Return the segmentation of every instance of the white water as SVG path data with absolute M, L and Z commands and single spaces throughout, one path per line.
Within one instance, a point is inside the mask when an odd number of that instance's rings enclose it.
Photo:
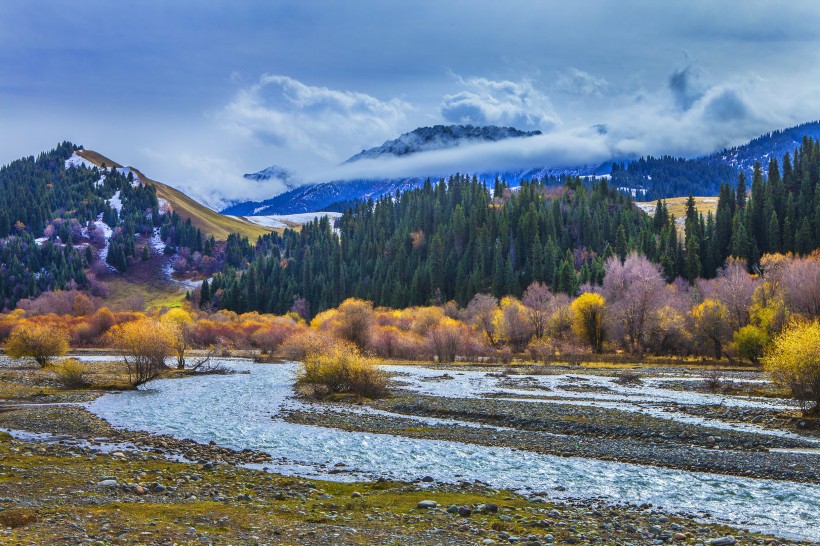
M 581 458 L 564 458 L 509 449 L 345 431 L 287 423 L 277 416 L 280 410 L 303 406 L 291 400 L 295 365 L 253 365 L 233 362 L 225 364 L 252 373 L 227 376 L 202 376 L 153 382 L 143 390 L 105 396 L 90 404 L 89 409 L 117 426 L 172 435 L 201 442 L 211 441 L 236 449 L 248 448 L 268 452 L 274 457 L 273 471 L 334 480 L 368 479 L 378 476 L 409 480 L 428 475 L 440 481 L 481 480 L 501 489 L 549 491 L 558 484 L 567 490 L 554 495 L 568 497 L 607 496 L 614 502 L 646 502 L 675 513 L 710 513 L 714 519 L 779 535 L 820 540 L 820 486 L 779 481 L 724 476 Z M 326 470 L 342 464 L 352 474 L 328 474 Z
M 476 371 L 448 371 L 449 379 L 440 379 L 443 371 L 415 366 L 385 366 L 386 369 L 399 374 L 397 378 L 405 389 L 431 396 L 477 398 L 492 394 L 500 400 L 533 403 L 567 404 L 614 409 L 692 425 L 794 439 L 820 444 L 818 440 L 786 431 L 767 428 L 747 423 L 738 423 L 696 416 L 678 410 L 677 406 L 720 406 L 750 409 L 783 410 L 796 407 L 792 400 L 755 397 L 743 397 L 675 390 L 662 387 L 672 378 L 647 377 L 640 386 L 621 385 L 615 377 L 578 374 L 532 375 L 500 376 L 496 373 Z M 570 387 L 584 387 L 578 391 Z M 688 381 L 698 381 L 691 377 Z

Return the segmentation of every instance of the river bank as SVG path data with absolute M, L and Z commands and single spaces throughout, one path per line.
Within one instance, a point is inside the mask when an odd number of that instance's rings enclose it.
M 34 436 L 13 432 L 18 438 L 0 435 L 0 504 L 6 516 L 31 514 L 36 519 L 5 534 L 10 543 L 72 543 L 355 544 L 479 544 L 506 543 L 655 544 L 660 542 L 705 543 L 733 534 L 737 543 L 749 544 L 778 543 L 778 538 L 702 522 L 704 514 L 671 513 L 639 501 L 614 504 L 611 498 L 552 498 L 538 491 L 516 494 L 452 475 L 447 480 L 420 475 L 409 481 L 376 480 L 345 483 L 362 477 L 351 467 L 328 465 L 323 470 L 330 481 L 284 476 L 241 466 L 274 467 L 296 462 L 274 457 L 263 450 L 239 449 L 206 442 L 116 428 L 88 412 L 84 406 L 38 405 L 38 392 L 33 400 L 7 400 L 0 414 L 0 428 L 34 432 L 50 436 Z M 50 403 L 87 401 L 106 391 L 54 391 L 44 392 Z M 14 384 L 15 375 L 27 376 L 18 363 L 0 361 L 0 382 Z M 244 377 L 208 377 L 208 382 L 226 380 L 224 388 Z M 184 402 L 164 408 L 164 412 L 185 412 Z M 420 501 L 435 500 L 436 508 L 419 508 Z

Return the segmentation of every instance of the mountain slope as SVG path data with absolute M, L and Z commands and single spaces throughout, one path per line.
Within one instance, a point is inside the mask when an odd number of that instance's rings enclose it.
M 344 162 L 349 163 L 364 159 L 373 159 L 387 155 L 402 156 L 426 151 L 446 149 L 462 145 L 483 142 L 494 142 L 511 138 L 517 138 L 528 137 L 542 134 L 539 130 L 526 132 L 510 127 L 461 125 L 438 125 L 431 127 L 421 127 L 401 135 L 396 139 L 387 141 L 380 146 L 364 150 Z
M 747 144 L 699 158 L 684 158 L 669 156 L 637 158 L 630 160 L 611 160 L 598 165 L 582 165 L 571 168 L 554 168 L 534 166 L 529 169 L 474 173 L 466 167 L 458 170 L 473 174 L 489 184 L 496 178 L 502 179 L 512 186 L 517 186 L 521 181 L 562 175 L 583 176 L 612 174 L 612 184 L 645 200 L 693 195 L 717 195 L 721 182 L 735 183 L 739 172 L 744 171 L 749 177 L 756 160 L 766 167 L 770 157 L 781 161 L 786 152 L 792 153 L 805 137 L 820 138 L 820 122 L 812 122 L 765 134 L 752 140 Z M 258 214 L 290 214 L 325 210 L 340 211 L 357 199 L 377 198 L 383 195 L 420 187 L 426 178 L 419 176 L 394 179 L 389 178 L 362 180 L 334 181 L 300 186 L 269 199 L 235 204 L 223 210 L 225 214 L 248 216 Z M 497 141 L 507 138 L 527 138 L 540 133 L 520 131 L 509 127 L 438 126 L 420 128 L 351 157 L 345 163 L 382 157 L 394 157 L 453 147 L 468 143 Z M 264 171 L 246 177 L 263 176 Z
M 230 233 L 237 233 L 246 237 L 253 242 L 260 236 L 270 232 L 271 230 L 242 219 L 226 216 L 206 207 L 180 191 L 163 183 L 148 178 L 135 168 L 129 167 L 131 171 L 143 181 L 156 187 L 157 191 L 157 197 L 166 201 L 181 216 L 191 218 L 192 224 L 208 235 L 212 235 L 218 240 L 225 240 Z M 122 168 L 121 165 L 97 152 L 89 150 L 80 150 L 76 154 L 99 167 L 104 164 L 109 167 Z

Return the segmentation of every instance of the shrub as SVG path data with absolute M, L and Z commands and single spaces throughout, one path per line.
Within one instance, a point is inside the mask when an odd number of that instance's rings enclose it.
M 349 343 L 337 343 L 328 350 L 320 353 L 313 352 L 307 355 L 297 378 L 297 386 L 308 391 L 314 396 L 321 397 L 333 394 L 352 394 L 372 398 L 384 396 L 387 392 L 387 379 L 385 373 L 376 367 L 373 361 L 361 355 L 356 346 Z
M 766 371 L 770 373 L 775 382 L 791 389 L 793 396 L 805 404 L 804 409 L 810 409 L 810 404 L 814 404 L 813 411 L 820 414 L 820 321 L 799 323 L 794 321 L 773 341 L 772 345 L 762 360 Z
M 42 367 L 46 367 L 51 358 L 63 355 L 68 351 L 69 347 L 68 335 L 63 331 L 48 325 L 41 325 L 27 321 L 17 325 L 12 331 L 6 343 L 6 353 L 13 358 L 31 357 Z
M 75 359 L 66 359 L 54 368 L 57 375 L 57 380 L 62 387 L 68 389 L 77 389 L 85 387 L 89 385 L 85 374 L 86 370 L 85 365 Z
M 281 352 L 284 357 L 291 360 L 303 360 L 310 354 L 321 353 L 328 350 L 333 343 L 335 338 L 329 333 L 310 329 L 299 332 L 287 339 L 281 346 Z
M 769 340 L 766 331 L 754 325 L 747 325 L 735 332 L 733 336 L 734 345 L 738 356 L 748 360 L 757 365 L 760 359 L 763 355 L 765 347 Z

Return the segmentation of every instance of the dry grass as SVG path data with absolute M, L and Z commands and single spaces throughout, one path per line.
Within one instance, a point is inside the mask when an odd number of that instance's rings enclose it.
M 664 200 L 668 208 L 670 214 L 676 219 L 684 218 L 686 214 L 686 205 L 689 197 L 675 197 Z M 718 196 L 694 196 L 697 209 L 705 218 L 710 210 L 713 215 L 717 212 Z M 635 202 L 637 206 L 651 215 L 653 215 L 658 201 L 652 201 L 650 202 Z M 682 222 L 677 222 L 678 230 L 683 230 Z

